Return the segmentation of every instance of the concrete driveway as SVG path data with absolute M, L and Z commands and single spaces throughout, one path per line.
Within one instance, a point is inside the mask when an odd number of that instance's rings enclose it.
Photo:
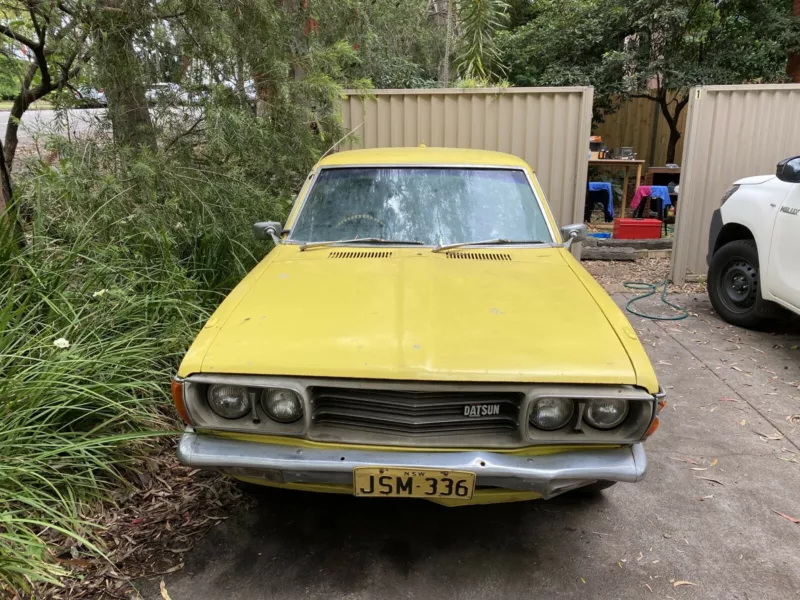
M 424 502 L 315 495 L 271 490 L 258 500 L 260 505 L 219 525 L 186 557 L 184 569 L 164 578 L 172 600 L 241 599 L 482 599 L 582 598 L 769 599 L 800 598 L 800 526 L 773 511 L 800 518 L 800 425 L 787 418 L 800 412 L 800 328 L 795 321 L 782 325 L 782 333 L 750 332 L 723 324 L 712 314 L 706 297 L 682 297 L 694 314 L 682 322 L 658 322 L 631 318 L 669 395 L 660 430 L 647 444 L 651 470 L 641 484 L 620 484 L 593 498 L 565 497 L 549 501 L 450 509 Z M 144 584 L 143 597 L 155 600 L 161 597 L 157 581 Z

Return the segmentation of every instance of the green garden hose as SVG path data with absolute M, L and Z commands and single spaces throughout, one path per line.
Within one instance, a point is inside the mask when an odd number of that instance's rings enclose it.
M 666 277 L 661 283 L 655 284 L 644 282 L 627 281 L 623 283 L 624 287 L 631 290 L 646 291 L 646 293 L 636 296 L 628 301 L 625 306 L 626 310 L 635 315 L 649 319 L 656 320 L 674 321 L 684 319 L 688 317 L 689 313 L 687 309 L 672 303 L 666 299 L 668 280 Z M 659 288 L 662 288 L 660 298 L 663 303 L 681 312 L 681 314 L 670 316 L 663 316 L 651 315 L 640 312 L 632 308 L 632 304 L 639 300 L 652 296 L 657 293 Z

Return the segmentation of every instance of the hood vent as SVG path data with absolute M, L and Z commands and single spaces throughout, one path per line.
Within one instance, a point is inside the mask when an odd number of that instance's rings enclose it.
M 370 258 L 392 258 L 392 252 L 388 251 L 337 251 L 329 253 L 328 258 L 339 259 Z
M 451 259 L 478 260 L 507 261 L 512 261 L 511 254 L 490 252 L 449 252 L 446 256 Z

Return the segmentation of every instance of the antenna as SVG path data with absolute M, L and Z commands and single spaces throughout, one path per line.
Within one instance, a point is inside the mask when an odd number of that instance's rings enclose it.
M 335 148 L 348 137 L 352 134 L 358 129 L 366 122 L 362 121 L 359 125 L 352 129 L 340 139 L 336 142 L 321 156 L 319 160 L 321 160 L 331 152 Z

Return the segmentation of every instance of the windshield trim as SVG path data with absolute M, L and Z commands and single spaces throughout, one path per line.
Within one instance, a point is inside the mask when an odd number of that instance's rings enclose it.
M 296 212 L 291 222 L 291 231 L 282 243 L 288 245 L 301 245 L 307 241 L 294 239 L 295 225 L 302 216 L 307 205 L 307 201 L 318 181 L 318 177 L 323 170 L 374 168 L 399 169 L 405 168 L 410 169 L 446 169 L 501 170 L 522 172 L 525 176 L 531 191 L 544 218 L 551 240 L 536 244 L 507 244 L 503 248 L 549 248 L 559 246 L 556 235 L 549 217 L 549 213 L 545 209 L 541 198 L 533 184 L 530 170 L 521 166 L 503 165 L 491 165 L 448 163 L 366 163 L 362 164 L 334 165 L 320 167 L 314 171 L 311 183 L 303 197 L 297 200 L 301 203 L 299 207 L 294 207 L 290 213 Z M 395 245 L 386 243 L 376 244 L 368 242 L 361 243 L 353 242 L 340 245 L 343 246 L 369 246 L 394 247 Z M 396 247 L 404 248 L 434 248 L 436 244 L 413 245 L 397 243 Z M 462 248 L 483 247 L 487 246 L 466 245 Z

